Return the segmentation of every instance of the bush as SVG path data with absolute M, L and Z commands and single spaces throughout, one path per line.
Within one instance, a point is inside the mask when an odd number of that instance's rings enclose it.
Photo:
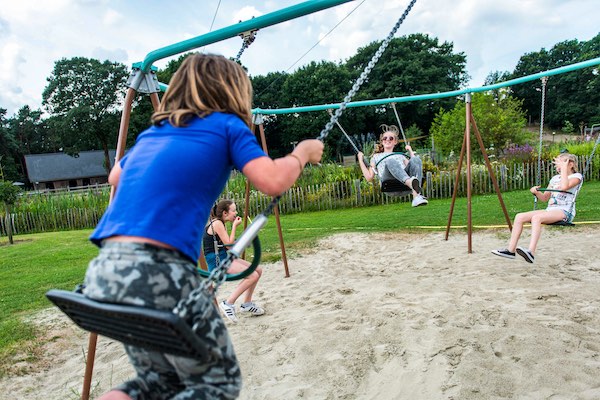
M 20 189 L 18 186 L 13 185 L 13 183 L 9 181 L 0 181 L 0 203 L 3 203 L 9 206 L 13 205 L 17 202 Z

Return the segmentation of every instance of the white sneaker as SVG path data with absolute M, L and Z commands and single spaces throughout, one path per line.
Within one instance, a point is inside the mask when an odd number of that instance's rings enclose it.
M 223 300 L 223 301 L 219 303 L 219 307 L 222 311 L 227 319 L 228 319 L 232 322 L 237 323 L 238 321 L 235 310 L 235 306 L 227 304 L 225 300 Z
M 424 206 L 428 204 L 428 200 L 423 196 L 421 195 L 419 195 L 415 197 L 412 202 L 412 207 Z
M 245 313 L 249 313 L 254 316 L 259 316 L 265 314 L 265 310 L 264 309 L 253 302 L 248 302 L 250 303 L 245 303 L 240 306 L 240 312 Z

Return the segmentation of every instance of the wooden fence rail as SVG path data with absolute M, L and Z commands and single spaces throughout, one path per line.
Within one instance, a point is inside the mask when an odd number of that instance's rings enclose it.
M 400 197 L 391 197 L 382 193 L 377 184 L 371 184 L 362 179 L 311 185 L 303 187 L 294 187 L 284 194 L 279 204 L 280 213 L 287 214 L 308 211 L 317 211 L 397 203 L 411 200 L 410 196 Z M 86 192 L 79 191 L 69 195 L 84 198 L 83 205 L 79 204 L 74 207 L 70 201 L 51 203 L 51 207 L 36 211 L 20 211 L 17 205 L 10 216 L 12 221 L 14 234 L 21 234 L 51 231 L 93 228 L 103 213 L 108 201 L 107 193 L 97 196 L 88 195 L 90 204 L 85 203 Z M 506 165 L 494 164 L 493 169 L 501 191 L 524 190 L 538 184 L 544 187 L 556 172 L 551 162 L 543 162 L 538 178 L 537 163 L 527 163 Z M 424 194 L 430 199 L 451 198 L 454 189 L 457 171 L 441 171 L 437 173 L 427 172 L 424 178 Z M 494 194 L 494 189 L 487 168 L 481 165 L 472 165 L 472 194 Z M 266 208 L 271 198 L 251 189 L 249 200 L 250 207 L 249 215 L 254 216 Z M 585 180 L 600 180 L 600 156 L 595 158 L 593 163 L 586 173 Z M 244 192 L 224 192 L 222 197 L 232 199 L 240 205 L 244 204 Z M 466 196 L 466 171 L 462 170 L 459 180 L 458 196 Z M 6 235 L 7 218 L 6 214 L 0 214 L 0 235 Z M 100 189 L 95 187 L 88 190 L 98 195 Z M 580 165 L 582 171 L 586 158 L 581 156 Z M 57 192 L 44 195 L 46 196 L 61 196 Z M 37 192 L 34 196 L 44 196 Z

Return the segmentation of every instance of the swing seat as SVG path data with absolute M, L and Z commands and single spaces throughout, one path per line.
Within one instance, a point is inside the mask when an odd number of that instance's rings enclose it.
M 129 345 L 135 346 L 149 350 L 206 361 L 209 357 L 206 345 L 193 331 L 187 323 L 173 312 L 149 309 L 137 306 L 98 302 L 88 298 L 81 293 L 62 290 L 51 290 L 46 293 L 46 297 L 65 313 L 74 323 L 84 330 L 102 335 Z
M 412 193 L 412 189 L 407 186 L 403 183 L 395 179 L 390 179 L 381 182 L 381 191 L 389 195 L 393 194 L 399 196 L 403 196 Z
M 561 226 L 575 226 L 575 224 L 571 222 L 562 221 L 562 220 L 546 225 Z

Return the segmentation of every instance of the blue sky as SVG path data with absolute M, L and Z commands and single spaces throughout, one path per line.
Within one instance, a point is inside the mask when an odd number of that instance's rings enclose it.
M 5 2 L 0 9 L 0 107 L 6 108 L 10 116 L 25 104 L 35 109 L 41 107 L 41 95 L 56 59 L 80 56 L 118 61 L 128 65 L 143 60 L 150 51 L 209 32 L 221 28 L 301 2 L 287 0 L 254 2 L 238 0 L 175 0 L 169 1 L 147 0 L 19 0 Z M 488 73 L 497 70 L 513 70 L 521 54 L 551 47 L 558 42 L 572 39 L 589 40 L 599 33 L 598 20 L 600 5 L 597 0 L 453 0 L 418 0 L 396 36 L 420 32 L 454 43 L 455 50 L 467 54 L 467 69 L 472 79 L 469 86 L 481 86 Z M 409 0 L 356 0 L 337 7 L 260 30 L 255 41 L 242 57 L 242 61 L 252 75 L 261 75 L 273 71 L 292 71 L 313 60 L 343 61 L 354 54 L 358 48 L 385 37 L 408 4 Z M 238 37 L 209 46 L 203 50 L 235 57 L 242 43 Z M 160 68 L 169 60 L 161 60 L 155 64 Z M 313 49 L 299 61 L 304 54 L 315 45 Z

